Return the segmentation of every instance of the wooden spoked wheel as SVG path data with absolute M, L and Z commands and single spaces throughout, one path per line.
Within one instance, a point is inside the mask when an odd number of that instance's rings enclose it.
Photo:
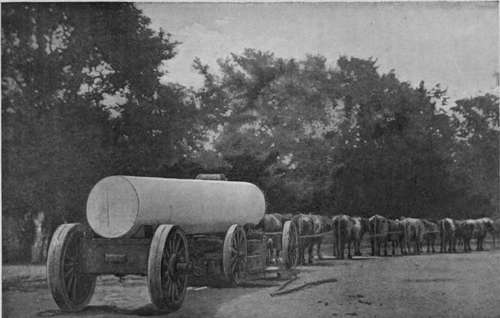
M 283 258 L 282 262 L 284 266 L 288 269 L 295 267 L 297 265 L 299 257 L 299 237 L 297 229 L 295 225 L 292 221 L 286 221 L 283 227 L 282 242 L 282 258 Z
M 189 254 L 188 250 L 187 239 L 182 229 L 174 225 L 160 225 L 156 230 L 151 244 L 148 261 L 148 287 L 151 300 L 154 306 L 161 310 L 176 310 L 180 308 L 184 300 L 186 294 L 189 268 Z
M 54 233 L 49 247 L 47 263 L 47 274 L 48 286 L 57 305 L 64 311 L 78 311 L 83 309 L 89 302 L 94 292 L 96 280 L 96 276 L 83 273 L 82 271 L 81 246 L 85 231 L 85 227 L 81 224 L 77 223 L 71 224 L 64 224 L 58 227 Z
M 223 247 L 223 271 L 226 281 L 235 287 L 243 281 L 246 270 L 247 256 L 247 241 L 245 233 L 242 227 L 236 224 L 231 225 L 226 234 Z

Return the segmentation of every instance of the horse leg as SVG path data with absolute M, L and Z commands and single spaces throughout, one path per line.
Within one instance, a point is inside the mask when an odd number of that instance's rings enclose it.
M 354 254 L 355 256 L 359 256 L 361 255 L 360 250 L 360 241 L 359 239 L 355 239 L 354 242 Z
M 302 239 L 300 239 L 299 246 L 299 263 L 303 265 L 305 264 L 305 249 L 304 240 Z
M 340 241 L 339 248 L 339 257 L 340 259 L 344 259 L 344 253 L 345 243 L 343 239 Z
M 337 245 L 336 237 L 335 239 L 334 237 L 333 244 L 333 256 L 337 258 L 338 258 Z
M 352 243 L 350 239 L 347 243 L 348 249 L 348 258 L 351 259 L 352 259 L 351 248 L 351 243 Z
M 384 256 L 388 256 L 387 248 L 388 242 L 387 238 L 385 238 L 383 242 L 384 242 Z
M 312 264 L 313 263 L 313 259 L 314 255 L 313 256 L 314 245 L 314 241 L 311 241 L 308 246 L 308 264 Z
M 446 244 L 444 238 L 443 232 L 441 232 L 440 235 L 440 253 L 444 253 L 446 249 Z
M 371 255 L 374 256 L 375 256 L 375 243 L 374 238 L 372 238 L 370 239 L 371 247 Z
M 317 251 L 318 259 L 322 260 L 323 258 L 322 252 L 321 251 L 321 247 L 322 239 L 320 239 L 317 244 Z

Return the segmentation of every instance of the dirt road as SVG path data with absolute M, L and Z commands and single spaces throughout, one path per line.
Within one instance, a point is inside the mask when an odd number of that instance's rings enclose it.
M 284 281 L 268 280 L 256 286 L 238 288 L 189 290 L 183 306 L 179 311 L 168 314 L 156 312 L 149 303 L 145 279 L 138 277 L 130 277 L 121 282 L 111 276 L 100 279 L 90 306 L 81 313 L 70 315 L 59 312 L 46 286 L 41 267 L 38 275 L 16 279 L 14 269 L 4 266 L 3 309 L 4 317 L 118 317 L 162 316 L 179 317 L 354 317 L 500 317 L 500 251 L 491 252 L 474 252 L 470 254 L 441 254 L 399 257 L 365 258 L 346 261 L 332 260 L 318 262 L 313 266 L 300 267 L 299 278 L 285 289 L 291 289 L 304 283 L 335 277 L 336 281 L 274 297 L 269 296 Z

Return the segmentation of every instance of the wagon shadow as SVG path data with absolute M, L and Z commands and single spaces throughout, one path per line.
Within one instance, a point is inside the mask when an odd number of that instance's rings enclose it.
M 136 308 L 125 308 L 112 305 L 94 305 L 88 306 L 81 311 L 70 313 L 54 309 L 38 312 L 37 317 L 88 317 L 97 316 L 101 317 L 116 316 L 147 317 L 166 317 L 170 314 L 179 314 L 183 317 L 211 317 L 215 315 L 221 305 L 237 297 L 252 293 L 258 288 L 266 288 L 279 286 L 283 280 L 277 279 L 270 282 L 247 282 L 236 288 L 209 288 L 210 297 L 207 297 L 206 290 L 199 292 L 193 292 L 189 295 L 187 295 L 186 300 L 182 306 L 178 311 L 159 310 L 150 303 Z
M 163 316 L 172 312 L 173 311 L 161 311 L 156 309 L 152 304 L 150 304 L 134 309 L 125 309 L 114 306 L 109 305 L 93 306 L 88 306 L 83 310 L 78 312 L 72 313 L 63 312 L 59 310 L 50 310 L 39 312 L 37 316 L 42 317 L 69 316 L 72 317 L 77 317 L 84 316 L 84 317 L 96 315 L 111 314 L 133 315 L 140 316 Z

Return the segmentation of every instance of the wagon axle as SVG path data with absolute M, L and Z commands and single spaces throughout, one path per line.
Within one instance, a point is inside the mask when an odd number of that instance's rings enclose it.
M 173 264 L 172 263 L 172 268 L 175 268 L 175 270 L 174 274 L 190 274 L 193 272 L 193 268 L 194 268 L 192 263 L 183 262 L 179 262 L 175 263 L 175 260 Z

